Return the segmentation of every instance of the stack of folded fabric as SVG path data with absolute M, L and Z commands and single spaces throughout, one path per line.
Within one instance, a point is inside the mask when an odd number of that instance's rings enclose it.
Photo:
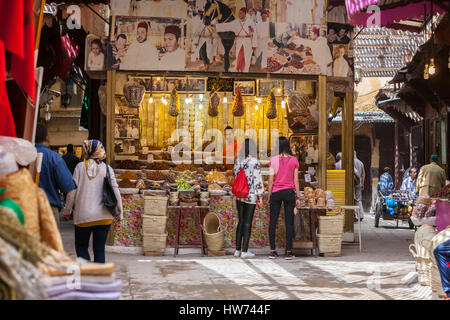
M 50 300 L 119 300 L 121 296 L 122 281 L 115 278 L 114 267 L 113 263 L 100 264 L 96 263 L 83 262 L 79 264 L 80 269 L 79 272 L 74 270 L 73 274 L 64 274 L 56 269 L 49 272 L 51 276 L 44 281 L 45 291 Z

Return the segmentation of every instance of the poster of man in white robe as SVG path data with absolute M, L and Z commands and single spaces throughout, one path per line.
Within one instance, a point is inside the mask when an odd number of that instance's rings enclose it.
M 116 17 L 115 31 L 111 36 L 111 40 L 123 33 L 127 40 L 127 51 L 119 66 L 119 70 L 142 70 L 147 71 L 156 70 L 261 73 L 332 75 L 333 59 L 326 37 L 327 33 L 325 9 L 326 0 L 190 0 L 185 2 L 186 13 L 179 17 L 173 17 L 175 10 L 171 10 L 172 18 Z M 159 0 L 161 8 L 171 0 Z
M 163 18 L 129 17 L 117 16 L 115 22 L 115 31 L 113 39 L 119 34 L 125 35 L 127 41 L 125 53 L 118 68 L 120 70 L 140 70 L 144 71 L 159 70 L 164 70 L 183 71 L 185 67 L 186 54 L 183 48 L 184 44 L 184 27 L 185 21 L 181 19 Z M 112 66 L 107 67 L 112 68 Z

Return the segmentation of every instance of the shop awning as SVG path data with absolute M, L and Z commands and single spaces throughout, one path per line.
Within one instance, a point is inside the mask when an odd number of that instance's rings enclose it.
M 446 12 L 450 5 L 450 1 L 434 1 L 433 7 L 430 1 L 414 0 L 347 0 L 345 1 L 350 24 L 367 27 L 369 22 L 373 21 L 373 12 L 367 12 L 368 6 L 375 5 L 380 8 L 380 25 L 392 28 L 419 32 L 423 23 L 425 15 L 429 15 L 431 12 L 431 6 L 433 9 L 433 14 Z
M 396 121 L 390 116 L 384 112 L 355 112 L 354 115 L 354 122 L 355 124 L 360 123 L 393 123 Z M 341 122 L 342 118 L 341 114 L 339 114 L 332 120 L 333 124 L 335 122 Z

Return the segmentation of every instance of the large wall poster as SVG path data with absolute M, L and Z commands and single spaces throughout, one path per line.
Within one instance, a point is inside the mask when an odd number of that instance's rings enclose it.
M 328 47 L 325 8 L 326 0 L 306 0 L 298 1 L 276 0 L 189 0 L 187 4 L 187 14 L 176 18 L 150 17 L 116 17 L 109 52 L 108 67 L 121 70 L 141 70 L 150 71 L 157 70 L 262 73 L 319 74 L 332 75 L 332 53 Z M 172 3 L 172 0 L 161 0 L 157 3 Z

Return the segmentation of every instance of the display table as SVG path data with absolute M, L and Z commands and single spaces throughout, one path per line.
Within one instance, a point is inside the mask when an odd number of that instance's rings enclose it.
M 202 227 L 202 223 L 204 215 L 202 217 L 202 212 L 206 215 L 205 210 L 210 211 L 208 206 L 196 206 L 168 206 L 168 209 L 176 209 L 177 215 L 175 221 L 176 234 L 174 248 L 174 256 L 178 255 L 179 248 L 200 248 L 203 257 L 205 253 L 204 247 Z M 182 225 L 183 219 L 195 219 L 197 216 L 197 228 L 200 240 L 198 244 L 180 244 L 180 230 Z M 192 218 L 192 213 L 196 217 Z M 187 216 L 186 211 L 188 214 Z
M 144 210 L 143 194 L 135 194 L 131 195 L 123 194 L 122 199 L 124 211 L 123 216 L 125 217 L 120 221 L 114 221 L 113 226 L 114 246 L 120 246 L 135 247 L 142 246 L 142 217 Z M 211 195 L 210 202 L 209 211 L 215 213 L 220 217 L 222 226 L 225 230 L 224 235 L 224 248 L 235 248 L 235 233 L 238 221 L 237 217 L 237 213 L 231 196 L 215 196 Z M 249 244 L 249 248 L 261 248 L 269 246 L 268 227 L 269 229 L 269 206 L 265 200 L 263 208 L 256 208 L 252 225 L 252 232 Z M 189 214 L 188 211 L 193 209 L 185 209 L 185 213 L 186 217 L 181 225 L 179 242 L 188 245 L 194 245 L 200 242 L 200 236 L 198 230 L 198 224 L 195 214 Z M 174 247 L 176 239 L 176 228 L 177 208 L 168 207 L 167 232 L 168 232 L 167 243 L 167 247 Z M 276 230 L 276 244 L 277 248 L 285 248 L 284 210 L 282 208 Z

